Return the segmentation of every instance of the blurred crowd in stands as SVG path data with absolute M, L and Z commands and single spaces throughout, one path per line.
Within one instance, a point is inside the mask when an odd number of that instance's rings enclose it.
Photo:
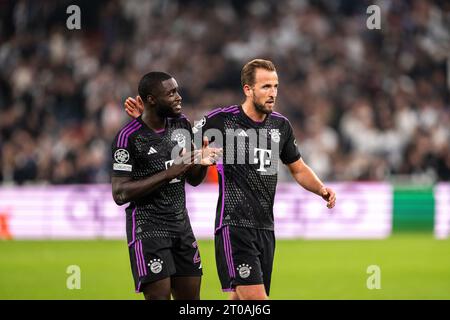
M 192 122 L 213 108 L 241 103 L 244 97 L 240 87 L 240 71 L 244 63 L 253 58 L 268 58 L 276 64 L 280 80 L 276 110 L 290 119 L 303 157 L 322 179 L 328 181 L 390 181 L 404 177 L 420 182 L 450 181 L 450 1 L 440 1 L 275 0 L 269 1 L 220 0 L 215 1 L 187 0 L 47 1 L 19 0 L 0 2 L 0 184 L 48 183 L 53 184 L 88 183 L 109 183 L 111 163 L 111 142 L 117 132 L 128 120 L 123 108 L 124 98 L 137 95 L 137 84 L 141 76 L 151 70 L 164 70 L 176 78 L 181 88 L 184 112 Z M 367 6 L 377 4 L 381 10 L 381 30 L 369 30 L 366 25 Z M 77 3 L 81 10 L 81 30 L 68 30 L 66 7 Z M 288 181 L 290 177 L 283 168 L 279 180 Z

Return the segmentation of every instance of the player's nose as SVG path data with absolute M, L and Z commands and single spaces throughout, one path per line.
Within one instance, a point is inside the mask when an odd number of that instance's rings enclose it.
M 276 98 L 277 94 L 277 88 L 272 88 L 272 90 L 270 90 L 269 95 L 271 98 Z

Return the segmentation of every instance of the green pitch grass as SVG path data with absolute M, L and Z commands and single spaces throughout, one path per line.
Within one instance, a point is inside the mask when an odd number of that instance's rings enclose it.
M 359 240 L 327 241 L 277 240 L 271 295 L 271 299 L 450 299 L 450 240 L 434 240 L 431 235 L 417 234 L 404 235 L 400 234 L 385 240 Z M 122 241 L 0 241 L 0 299 L 142 299 L 142 295 L 134 293 L 126 244 Z M 226 299 L 227 295 L 221 292 L 215 266 L 213 241 L 199 241 L 204 271 L 201 295 L 202 299 Z M 81 269 L 81 290 L 67 290 L 66 281 L 69 276 L 66 272 L 68 265 L 78 265 Z M 366 285 L 368 276 L 367 267 L 371 265 L 378 265 L 381 270 L 381 289 L 369 290 Z

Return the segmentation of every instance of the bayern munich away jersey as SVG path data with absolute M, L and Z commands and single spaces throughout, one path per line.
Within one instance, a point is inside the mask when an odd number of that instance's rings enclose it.
M 178 118 L 167 118 L 165 129 L 157 132 L 149 128 L 139 117 L 130 122 L 118 132 L 112 145 L 112 176 L 120 177 L 125 176 L 137 180 L 143 179 L 168 169 L 173 164 L 172 153 L 173 148 L 180 150 L 187 145 L 188 151 L 192 140 L 191 126 L 185 116 Z M 159 187 L 149 195 L 131 202 L 127 209 L 127 235 L 129 239 L 138 240 L 151 237 L 168 237 L 176 236 L 183 230 L 187 216 L 185 200 L 185 177 L 182 175 Z M 181 135 L 173 132 L 178 129 L 183 129 Z
M 207 136 L 213 145 L 223 147 L 223 163 L 217 165 L 219 176 L 219 196 L 216 213 L 215 230 L 219 230 L 222 226 L 227 225 L 273 230 L 274 226 L 273 208 L 276 189 L 279 160 L 285 164 L 293 163 L 301 158 L 290 122 L 282 115 L 276 112 L 272 112 L 261 122 L 256 122 L 247 116 L 240 105 L 216 109 L 212 111 L 195 124 L 193 128 L 196 144 L 200 141 L 198 135 Z M 222 142 L 217 136 L 220 131 L 222 138 Z

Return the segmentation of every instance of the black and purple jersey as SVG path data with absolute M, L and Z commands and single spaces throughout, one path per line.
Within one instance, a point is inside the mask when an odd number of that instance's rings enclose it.
M 174 148 L 180 150 L 187 145 L 188 149 L 192 140 L 190 122 L 182 115 L 180 118 L 168 118 L 164 129 L 160 131 L 155 131 L 151 129 L 142 121 L 141 117 L 136 118 L 121 129 L 115 138 L 112 147 L 112 175 L 117 177 L 124 176 L 130 177 L 134 180 L 143 179 L 168 169 L 173 163 L 172 155 Z M 135 241 L 153 237 L 169 237 L 176 236 L 183 230 L 187 216 L 185 200 L 185 176 L 180 176 L 160 187 L 147 196 L 130 203 L 127 209 L 127 236 L 130 243 Z
M 219 196 L 216 214 L 215 229 L 216 231 L 226 225 L 270 230 L 274 229 L 273 207 L 276 189 L 279 160 L 288 165 L 298 160 L 300 156 L 290 123 L 287 118 L 274 111 L 261 122 L 255 122 L 246 115 L 240 105 L 214 109 L 194 125 L 193 129 L 194 135 L 205 135 L 217 146 L 224 148 L 223 163 L 216 166 L 219 174 Z M 202 140 L 196 136 L 195 142 Z M 221 139 L 218 133 L 222 135 Z

